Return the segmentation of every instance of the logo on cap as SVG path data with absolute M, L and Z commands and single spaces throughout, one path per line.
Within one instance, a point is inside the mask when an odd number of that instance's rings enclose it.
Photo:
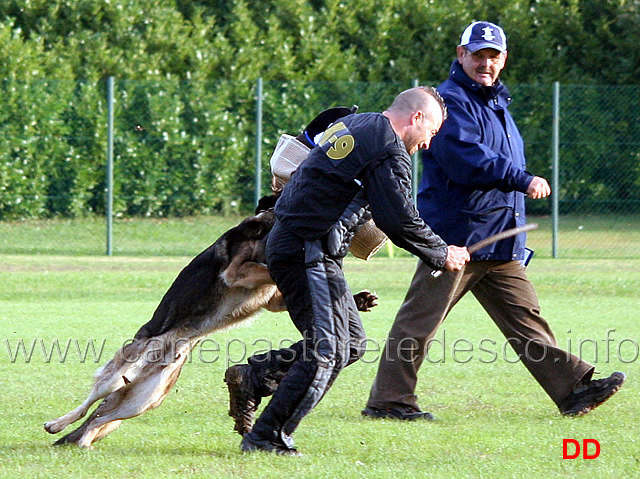
M 484 32 L 484 34 L 482 36 L 485 40 L 490 41 L 492 41 L 496 39 L 492 32 L 493 32 L 493 28 L 489 27 L 486 27 L 482 29 Z

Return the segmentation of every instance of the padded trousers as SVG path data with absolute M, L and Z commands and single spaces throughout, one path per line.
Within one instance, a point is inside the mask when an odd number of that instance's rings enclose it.
M 332 258 L 325 254 L 322 241 L 306 241 L 276 223 L 268 238 L 266 254 L 269 270 L 284 298 L 290 317 L 302 336 L 302 340 L 291 347 L 254 356 L 248 361 L 252 366 L 252 379 L 263 396 L 275 389 L 269 402 L 256 421 L 251 434 L 254 439 L 266 440 L 292 447 L 291 435 L 305 415 L 309 413 L 328 391 L 341 370 L 361 357 L 364 352 L 365 334 L 357 308 L 342 271 L 342 258 Z

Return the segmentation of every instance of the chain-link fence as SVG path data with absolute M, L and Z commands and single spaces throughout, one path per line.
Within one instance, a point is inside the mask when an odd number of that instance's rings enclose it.
M 270 185 L 269 157 L 281 133 L 297 133 L 315 114 L 330 106 L 358 104 L 360 111 L 382 111 L 399 91 L 412 86 L 415 82 L 382 83 L 328 82 L 307 83 L 265 82 L 259 92 L 256 83 L 163 80 L 137 81 L 116 80 L 114 89 L 113 158 L 114 171 L 113 212 L 117 217 L 211 215 L 250 212 L 254 203 L 257 183 L 266 194 Z M 554 199 L 528 201 L 529 218 L 540 223 L 540 229 L 530 235 L 530 243 L 539 256 L 582 257 L 639 257 L 640 234 L 640 154 L 638 104 L 639 87 L 578 86 L 562 85 L 555 92 L 559 115 L 554 117 L 554 85 L 509 85 L 514 100 L 511 111 L 523 135 L 530 171 L 551 180 L 557 174 Z M 0 219 L 105 215 L 107 147 L 107 98 L 105 82 L 31 81 L 3 80 L 0 85 Z M 553 170 L 554 124 L 558 125 L 557 146 L 559 167 Z M 555 205 L 559 216 L 551 218 Z
M 541 231 L 531 235 L 533 246 L 545 255 L 551 254 L 561 257 L 580 257 L 625 258 L 638 257 L 636 251 L 640 243 L 640 154 L 640 120 L 637 113 L 639 86 L 620 87 L 602 86 L 555 85 L 517 85 L 510 88 L 515 100 L 511 109 L 524 137 L 529 170 L 538 175 L 548 178 L 554 189 L 552 197 L 544 200 L 527 200 L 528 215 L 541 224 Z M 554 121 L 558 128 L 554 137 Z

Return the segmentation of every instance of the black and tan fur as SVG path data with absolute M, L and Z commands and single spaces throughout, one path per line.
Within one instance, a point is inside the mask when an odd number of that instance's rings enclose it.
M 87 399 L 74 410 L 43 425 L 46 431 L 53 434 L 61 432 L 69 425 L 84 417 L 95 401 L 103 400 L 81 426 L 57 441 L 56 445 L 70 443 L 83 447 L 91 447 L 94 442 L 104 437 L 118 426 L 122 420 L 132 418 L 159 406 L 173 387 L 191 351 L 203 337 L 212 332 L 249 318 L 263 308 L 272 311 L 284 311 L 285 307 L 282 297 L 274 283 L 264 262 L 264 251 L 266 238 L 275 221 L 273 210 L 269 209 L 248 218 L 222 235 L 217 241 L 191 261 L 179 274 L 162 299 L 151 320 L 140 328 L 134 339 L 119 350 L 113 359 L 97 371 L 94 384 Z M 359 309 L 366 310 L 376 304 L 376 296 L 364 290 L 355 296 Z

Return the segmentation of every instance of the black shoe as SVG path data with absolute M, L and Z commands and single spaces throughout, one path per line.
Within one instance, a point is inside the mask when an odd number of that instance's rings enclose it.
M 297 456 L 302 456 L 302 454 L 296 449 L 292 447 L 288 447 L 283 444 L 278 444 L 268 440 L 253 439 L 249 433 L 243 437 L 241 444 L 241 450 L 244 452 L 255 452 L 257 451 L 274 453 L 278 455 Z
M 250 379 L 251 365 L 235 365 L 226 370 L 224 380 L 228 387 L 230 403 L 229 414 L 235 421 L 234 430 L 243 436 L 252 430 L 255 414 L 262 398 L 257 395 Z
M 591 380 L 585 383 L 578 384 L 571 393 L 559 406 L 560 412 L 566 416 L 583 416 L 603 403 L 619 390 L 625 380 L 625 374 L 621 372 L 614 372 L 610 377 L 597 380 Z
M 409 406 L 399 406 L 390 408 L 380 409 L 372 407 L 366 407 L 362 412 L 362 416 L 373 418 L 382 418 L 406 420 L 410 421 L 417 420 L 434 420 L 434 416 L 428 412 L 424 412 L 416 408 Z

